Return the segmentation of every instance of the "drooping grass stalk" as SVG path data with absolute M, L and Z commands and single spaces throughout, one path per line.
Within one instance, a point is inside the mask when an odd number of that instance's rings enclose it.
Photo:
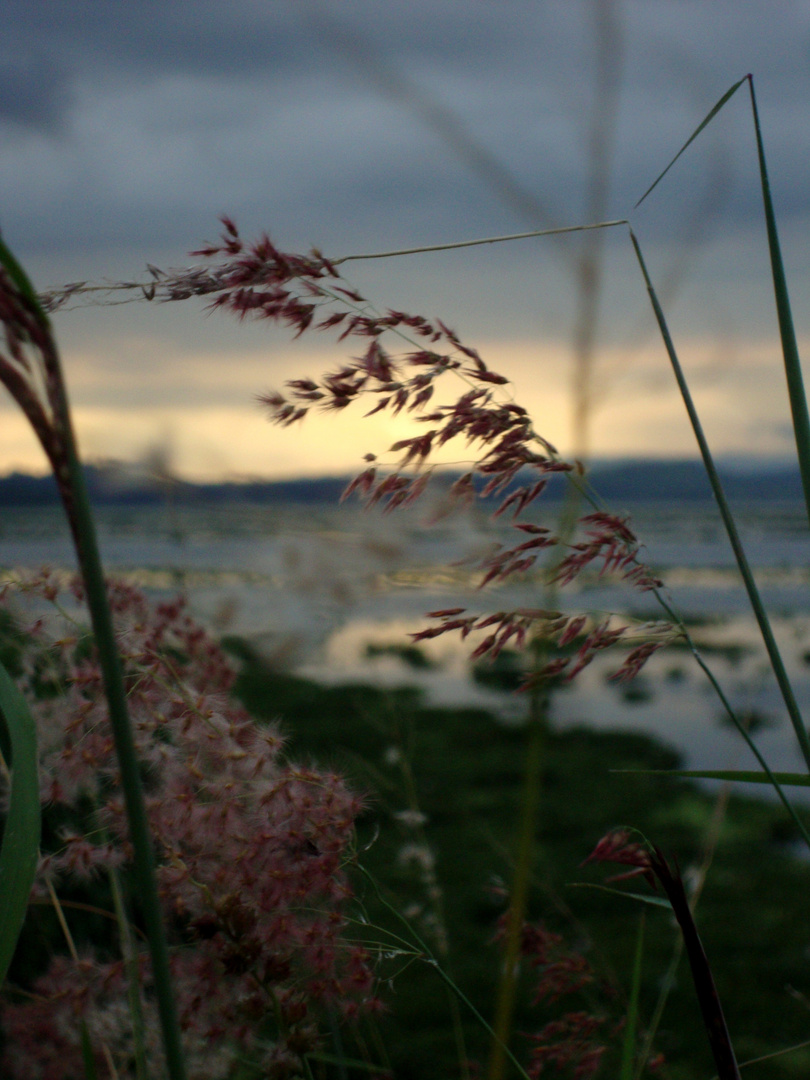
M 650 853 L 650 865 L 657 879 L 663 887 L 681 930 L 702 1017 L 720 1080 L 741 1080 L 738 1066 L 713 976 L 692 913 L 681 876 L 677 871 L 673 872 L 660 852 L 656 850 Z
M 4 319 L 8 319 L 8 357 L 0 356 L 0 376 L 28 417 L 52 465 L 71 530 L 89 610 L 120 771 L 139 900 L 150 946 L 154 984 L 168 1073 L 171 1080 L 185 1080 L 186 1073 L 169 967 L 168 947 L 158 893 L 154 857 L 122 671 L 106 589 L 93 516 L 77 448 L 59 354 L 50 323 L 24 270 L 0 239 L 0 260 L 4 273 Z M 21 344 L 29 345 L 36 356 L 33 361 L 23 354 Z
M 196 293 L 182 292 L 182 296 L 172 294 L 172 277 L 161 272 L 161 277 L 147 281 L 134 281 L 74 284 L 40 294 L 40 299 L 48 311 L 69 310 L 65 305 L 73 299 L 77 306 L 98 304 L 112 306 L 145 301 L 174 302 L 192 295 L 206 295 L 221 287 L 212 283 L 212 288 L 202 288 Z M 464 241 L 418 246 L 379 252 L 349 254 L 329 260 L 334 267 L 350 261 L 363 261 L 463 249 L 524 239 L 564 235 L 616 227 L 629 224 L 628 220 L 623 218 L 586 224 L 506 234 Z M 132 293 L 129 297 L 119 300 L 107 298 L 114 293 Z
M 810 741 L 765 609 L 763 605 L 732 514 L 726 499 L 724 491 L 683 371 L 676 353 L 664 314 L 654 289 L 637 239 L 631 228 L 630 235 L 645 282 L 653 309 L 700 451 L 704 466 L 761 634 L 800 749 L 810 772 Z
M 625 218 L 589 224 L 528 231 L 514 234 L 501 235 L 473 240 L 407 248 L 374 253 L 356 254 L 340 257 L 331 261 L 334 266 L 350 261 L 384 259 L 399 256 L 452 250 L 512 241 L 520 239 L 562 235 L 614 227 L 620 225 L 629 224 Z
M 711 866 L 715 857 L 726 817 L 732 788 L 731 783 L 725 783 L 718 793 L 713 812 L 705 836 L 702 857 L 692 880 L 689 895 L 690 908 L 694 913 L 703 893 Z M 670 962 L 660 983 L 659 993 L 650 1023 L 647 1028 L 636 1062 L 634 1080 L 641 1080 L 648 1060 L 670 995 L 675 985 L 675 979 L 683 950 L 683 938 L 680 934 L 676 939 Z

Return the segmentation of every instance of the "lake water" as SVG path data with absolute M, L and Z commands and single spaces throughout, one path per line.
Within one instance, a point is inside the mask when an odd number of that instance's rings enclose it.
M 420 685 L 435 703 L 482 702 L 509 723 L 521 722 L 527 705 L 523 696 L 486 689 L 471 677 L 470 646 L 449 635 L 424 644 L 430 667 L 415 669 L 384 647 L 408 644 L 408 634 L 426 626 L 425 611 L 454 606 L 484 612 L 522 606 L 550 606 L 539 576 L 492 591 L 478 591 L 471 562 L 497 540 L 509 539 L 509 532 L 475 511 L 426 526 L 424 510 L 386 516 L 351 506 L 231 506 L 213 507 L 102 508 L 98 515 L 101 548 L 107 569 L 138 584 L 154 597 L 186 592 L 193 612 L 217 634 L 247 634 L 274 665 L 323 681 L 372 681 L 379 685 Z M 644 505 L 632 513 L 633 526 L 680 614 L 694 624 L 694 636 L 734 705 L 764 721 L 756 741 L 773 769 L 801 769 L 791 730 L 716 511 L 707 506 Z M 602 655 L 553 701 L 553 722 L 647 731 L 680 748 L 690 768 L 754 768 L 756 763 L 737 735 L 721 723 L 721 707 L 703 675 L 686 650 L 675 648 L 656 654 L 639 680 L 622 688 L 606 680 L 616 657 Z M 742 507 L 737 521 L 801 707 L 810 715 L 810 536 L 800 505 Z M 74 565 L 69 539 L 58 510 L 3 509 L 0 521 L 0 569 L 3 574 L 44 565 L 67 570 Z M 552 604 L 565 611 L 594 610 L 663 618 L 653 597 L 591 579 L 565 589 Z

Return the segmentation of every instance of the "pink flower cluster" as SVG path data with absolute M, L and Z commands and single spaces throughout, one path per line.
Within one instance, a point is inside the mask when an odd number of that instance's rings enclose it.
M 619 643 L 624 644 L 639 636 L 643 641 L 629 650 L 619 668 L 610 676 L 613 681 L 622 682 L 634 677 L 651 655 L 676 638 L 677 632 L 667 623 L 647 623 L 635 628 L 622 622 L 615 626 L 611 616 L 595 621 L 584 615 L 571 615 L 544 609 L 520 608 L 510 611 L 500 611 L 487 616 L 467 615 L 465 608 L 450 608 L 429 612 L 427 617 L 440 620 L 439 624 L 409 635 L 415 642 L 432 639 L 451 631 L 458 631 L 464 639 L 472 633 L 488 629 L 489 633 L 471 653 L 472 659 L 487 657 L 494 659 L 511 642 L 520 649 L 532 638 L 542 637 L 545 642 L 562 649 L 579 640 L 579 647 L 573 656 L 558 656 L 531 672 L 522 685 L 522 690 L 560 678 L 570 681 L 593 660 L 598 653 Z
M 361 802 L 337 775 L 285 762 L 278 730 L 255 722 L 229 695 L 235 676 L 226 656 L 175 600 L 152 607 L 138 590 L 114 581 L 109 588 L 158 863 L 159 883 L 175 945 L 172 959 L 191 1076 L 207 1080 L 228 1076 L 237 1056 L 249 1057 L 266 1076 L 283 1077 L 300 1070 L 301 1054 L 318 1045 L 319 1022 L 328 1011 L 334 1021 L 376 1006 L 371 968 L 365 951 L 346 940 L 346 909 L 352 893 L 345 872 Z M 116 762 L 98 665 L 83 615 L 81 584 L 73 581 L 67 601 L 53 576 L 45 571 L 16 589 L 6 587 L 0 595 L 1 606 L 30 614 L 21 642 L 22 683 L 37 719 L 41 753 L 41 789 L 44 808 L 66 822 L 53 849 L 43 853 L 35 892 L 46 897 L 46 875 L 55 883 L 88 880 L 117 867 L 126 873 L 131 855 Z M 57 956 L 29 998 L 4 1002 L 0 1018 L 6 1035 L 2 1076 L 49 1080 L 82 1074 L 79 1018 L 85 1019 L 96 1053 L 112 1057 L 119 1076 L 132 1076 L 132 1037 L 122 960 L 98 957 L 87 942 L 78 961 Z M 147 953 L 139 958 L 144 974 L 148 1050 L 157 1057 L 159 1042 L 149 986 Z M 31 622 L 31 611 L 57 599 L 72 605 L 76 615 L 43 615 Z
M 608 862 L 631 867 L 628 871 L 607 879 L 610 883 L 631 877 L 642 876 L 655 888 L 655 879 L 653 871 L 654 863 L 650 850 L 641 842 L 632 840 L 628 829 L 617 829 L 610 832 L 600 839 L 593 851 L 583 863 L 582 866 L 592 862 Z
M 533 1004 L 547 1003 L 552 1004 L 589 986 L 600 995 L 606 1007 L 601 1013 L 583 1009 L 570 1009 L 544 1025 L 540 1031 L 529 1035 L 532 1044 L 529 1077 L 536 1080 L 550 1068 L 560 1075 L 569 1076 L 577 1080 L 590 1080 L 599 1073 L 604 1058 L 611 1046 L 616 1046 L 624 1025 L 624 1019 L 615 1015 L 615 990 L 607 984 L 597 985 L 596 975 L 586 957 L 566 944 L 561 935 L 551 932 L 541 923 L 524 925 L 521 938 L 521 951 L 538 974 Z M 663 1058 L 658 1054 L 647 1062 L 646 1068 L 653 1072 L 662 1064 Z
M 529 1035 L 532 1044 L 529 1076 L 534 1080 L 550 1067 L 560 1074 L 570 1075 L 578 1080 L 590 1080 L 598 1073 L 602 1059 L 622 1024 L 611 1023 L 608 1017 L 581 1010 L 568 1010 L 543 1026 L 539 1032 Z M 594 982 L 595 976 L 590 964 L 582 954 L 566 946 L 561 936 L 550 931 L 541 923 L 524 925 L 521 937 L 521 952 L 538 974 L 533 1003 L 547 1002 L 552 1005 L 562 998 L 574 994 Z

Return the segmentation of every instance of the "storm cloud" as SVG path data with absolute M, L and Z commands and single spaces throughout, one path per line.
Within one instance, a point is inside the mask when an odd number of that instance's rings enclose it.
M 333 255 L 457 240 L 631 215 L 657 279 L 673 296 L 673 319 L 691 332 L 762 338 L 771 317 L 748 87 L 744 86 L 637 212 L 633 204 L 726 89 L 749 71 L 754 72 L 773 188 L 793 289 L 806 290 L 810 128 L 810 15 L 801 0 L 696 0 L 499 0 L 414 0 L 403 6 L 373 0 L 241 0 L 121 4 L 6 0 L 0 62 L 0 222 L 4 235 L 44 287 L 69 279 L 138 276 L 147 262 L 183 264 L 189 250 L 216 236 L 218 214 L 235 216 L 245 236 L 267 229 L 280 246 L 298 251 L 314 245 Z M 574 294 L 582 238 L 521 243 L 464 258 L 446 256 L 369 268 L 356 263 L 358 280 L 382 287 L 385 303 L 433 302 L 471 334 L 524 341 L 541 330 L 557 350 L 577 318 Z M 647 311 L 625 236 L 603 240 L 601 330 L 609 347 L 634 342 Z M 184 320 L 172 315 L 158 332 L 163 352 L 204 357 L 225 339 L 194 311 Z M 93 366 L 100 324 L 90 316 L 58 327 L 79 369 L 79 384 L 100 390 L 104 371 Z M 122 310 L 117 323 L 121 343 L 137 339 L 143 316 Z M 287 363 L 276 354 L 274 379 Z

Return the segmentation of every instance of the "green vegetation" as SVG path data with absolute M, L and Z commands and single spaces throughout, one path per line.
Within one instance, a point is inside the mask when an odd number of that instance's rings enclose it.
M 415 800 L 426 819 L 421 839 L 434 855 L 450 949 L 445 966 L 489 1020 L 499 949 L 492 939 L 505 905 L 502 886 L 512 878 L 512 851 L 524 766 L 526 733 L 479 709 L 432 709 L 413 690 L 385 691 L 362 685 L 327 687 L 269 670 L 245 644 L 230 643 L 243 662 L 236 692 L 255 715 L 280 720 L 292 758 L 331 764 L 367 794 L 367 808 L 359 824 L 359 859 L 397 910 L 426 906 L 424 882 L 400 855 L 414 836 L 396 817 Z M 543 921 L 585 954 L 603 985 L 592 986 L 579 998 L 578 1007 L 613 1007 L 620 1016 L 628 1000 L 639 910 L 634 901 L 581 885 L 603 880 L 603 875 L 580 865 L 600 838 L 613 827 L 630 823 L 668 852 L 676 852 L 685 875 L 701 865 L 716 814 L 717 792 L 675 778 L 613 771 L 677 769 L 678 754 L 644 736 L 577 729 L 545 734 L 543 781 L 529 918 Z M 798 836 L 777 804 L 734 795 L 728 802 L 697 917 L 740 1062 L 799 1043 L 806 1039 L 810 990 L 804 956 L 810 942 L 805 900 L 810 883 L 810 863 L 796 855 Z M 381 1034 L 397 1078 L 441 1078 L 457 1074 L 445 988 L 429 965 L 391 959 L 391 1013 L 379 1019 Z M 665 1075 L 675 1080 L 712 1076 L 713 1067 L 685 960 L 681 961 L 655 1045 L 668 1059 Z M 649 1023 L 678 935 L 668 911 L 649 909 L 645 936 L 639 1026 Z M 522 972 L 516 1031 L 536 1032 L 555 1015 L 555 1006 L 532 1007 L 532 970 Z M 807 1048 L 756 1066 L 759 1080 L 806 1076 L 810 1056 Z M 402 928 L 357 875 L 355 880 L 371 922 L 401 935 Z M 468 1050 L 477 1061 L 486 1060 L 486 1034 L 470 1014 L 463 1016 Z M 368 928 L 369 940 L 388 940 Z M 414 925 L 426 936 L 418 914 Z

